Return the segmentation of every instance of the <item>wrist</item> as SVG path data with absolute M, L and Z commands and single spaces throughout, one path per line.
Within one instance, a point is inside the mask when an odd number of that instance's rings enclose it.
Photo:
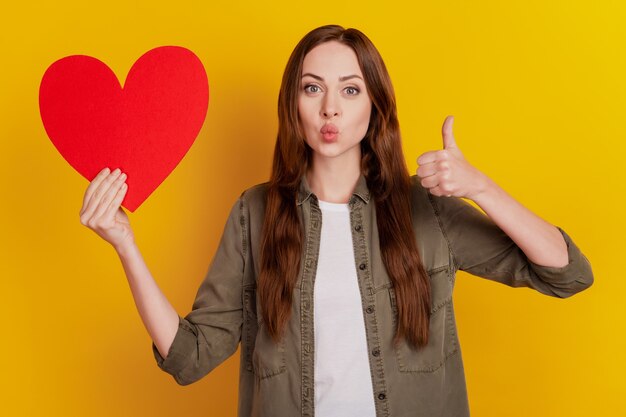
M 479 180 L 475 182 L 476 186 L 475 192 L 470 195 L 466 196 L 471 200 L 480 205 L 480 203 L 492 197 L 496 192 L 498 187 L 496 183 L 487 176 L 481 173 L 480 173 L 478 179 Z
M 116 246 L 114 246 L 114 248 L 118 255 L 121 259 L 127 258 L 132 255 L 133 252 L 137 251 L 137 247 L 135 242 L 133 241 L 135 240 L 129 240 L 131 241 L 126 241 Z

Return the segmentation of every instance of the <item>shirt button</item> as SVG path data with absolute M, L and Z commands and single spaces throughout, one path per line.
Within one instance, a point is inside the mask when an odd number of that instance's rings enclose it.
M 374 312 L 374 308 L 372 306 L 369 306 L 366 308 L 366 312 L 370 314 Z
M 366 269 L 366 265 L 365 263 L 361 263 L 359 266 L 359 269 L 364 270 Z
M 358 232 L 360 232 L 362 230 L 362 226 L 359 224 L 355 226 L 355 230 Z
M 378 399 L 381 400 L 381 401 L 386 399 L 386 394 L 383 392 L 382 392 L 378 394 Z
M 378 357 L 380 355 L 380 351 L 378 349 L 374 349 L 372 352 L 372 355 L 376 357 Z

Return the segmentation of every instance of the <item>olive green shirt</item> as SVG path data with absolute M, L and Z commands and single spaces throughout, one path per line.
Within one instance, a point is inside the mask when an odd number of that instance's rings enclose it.
M 460 270 L 514 287 L 529 287 L 549 296 L 565 298 L 589 287 L 594 282 L 590 263 L 568 235 L 559 227 L 568 248 L 568 264 L 562 267 L 541 266 L 530 261 L 521 250 L 492 220 L 463 199 L 452 197 L 436 197 L 421 186 L 419 177 L 413 175 L 411 188 L 412 222 L 420 256 L 431 280 L 432 304 L 428 345 L 416 351 L 403 341 L 397 348 L 392 345 L 397 317 L 394 289 L 381 259 L 374 201 L 370 197 L 365 178 L 362 174 L 349 201 L 354 257 L 360 291 L 375 404 L 377 417 L 468 416 L 469 410 L 462 358 L 456 326 L 452 297 L 456 272 Z M 165 360 L 152 343 L 152 348 L 158 367 L 173 376 L 178 385 L 186 385 L 197 381 L 233 354 L 241 341 L 238 411 L 240 417 L 314 417 L 314 285 L 320 239 L 322 217 L 317 198 L 303 176 L 297 199 L 298 212 L 303 224 L 304 242 L 300 269 L 293 295 L 291 316 L 281 343 L 272 343 L 264 325 L 256 289 L 260 261 L 259 244 L 264 216 L 266 184 L 257 185 L 243 192 L 232 208 L 217 250 L 205 278 L 200 286 L 191 312 L 183 318 L 179 316 L 179 327 Z

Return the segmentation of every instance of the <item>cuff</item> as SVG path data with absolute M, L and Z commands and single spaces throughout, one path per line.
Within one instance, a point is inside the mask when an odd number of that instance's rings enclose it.
M 537 264 L 528 259 L 532 269 L 540 276 L 543 281 L 563 288 L 573 290 L 572 294 L 583 290 L 591 285 L 594 279 L 590 263 L 571 238 L 564 230 L 556 226 L 561 233 L 567 245 L 568 259 L 568 263 L 561 267 L 546 266 Z
M 152 341 L 152 346 L 153 354 L 160 369 L 176 377 L 188 364 L 191 354 L 196 349 L 197 337 L 193 327 L 185 320 L 179 316 L 179 326 L 166 358 L 163 358 Z

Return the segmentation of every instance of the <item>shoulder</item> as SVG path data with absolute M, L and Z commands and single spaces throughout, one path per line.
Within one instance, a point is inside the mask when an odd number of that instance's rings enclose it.
M 265 212 L 267 191 L 269 182 L 264 182 L 252 186 L 244 190 L 241 194 L 238 200 L 238 204 L 242 215 L 249 219 L 252 222 L 257 222 L 262 221 Z
M 436 196 L 429 192 L 425 187 L 421 185 L 421 179 L 416 175 L 411 175 L 411 186 L 412 202 L 422 204 L 427 205 L 438 214 L 443 210 L 449 207 L 454 208 L 460 205 L 464 206 L 469 205 L 463 198 L 455 197 Z
M 457 221 L 459 214 L 475 211 L 474 207 L 462 198 L 454 197 L 437 196 L 430 193 L 428 189 L 421 185 L 421 178 L 414 174 L 411 178 L 411 186 L 410 186 L 412 213 L 414 219 L 419 219 L 423 221 L 430 221 L 433 217 L 438 222 Z
M 269 182 L 264 182 L 252 186 L 246 189 L 241 193 L 240 198 L 245 204 L 252 205 L 260 204 L 265 202 L 266 195 Z
M 414 211 L 425 213 L 433 212 L 434 208 L 433 201 L 434 196 L 428 192 L 426 188 L 422 186 L 420 177 L 414 174 L 410 178 L 410 183 L 411 203 L 414 208 Z
M 442 226 L 440 197 L 435 196 L 428 191 L 421 183 L 421 178 L 413 174 L 410 178 L 410 194 L 411 214 L 413 226 L 421 258 L 428 271 L 449 264 L 449 246 L 445 237 Z

